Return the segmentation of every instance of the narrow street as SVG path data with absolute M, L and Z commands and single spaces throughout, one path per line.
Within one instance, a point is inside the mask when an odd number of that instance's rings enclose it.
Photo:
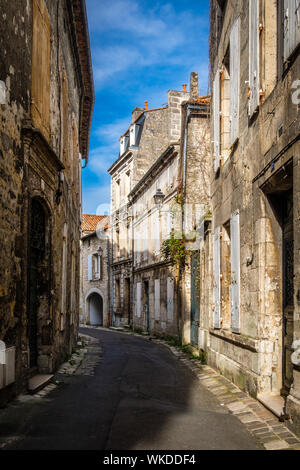
M 86 356 L 81 367 L 81 372 L 74 375 L 59 375 L 55 378 L 61 383 L 46 396 L 38 398 L 32 397 L 17 401 L 0 411 L 0 447 L 9 450 L 60 450 L 146 450 L 161 449 L 170 450 L 261 449 L 260 445 L 248 432 L 245 426 L 232 414 L 218 403 L 216 398 L 196 378 L 168 349 L 145 339 L 109 331 L 84 328 L 81 332 L 99 340 Z

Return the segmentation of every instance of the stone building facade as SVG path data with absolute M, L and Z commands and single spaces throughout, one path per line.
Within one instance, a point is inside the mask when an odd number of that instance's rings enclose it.
M 109 274 L 109 239 L 108 235 L 109 223 L 109 216 L 100 216 L 88 214 L 83 214 L 82 223 L 81 254 L 80 252 L 81 264 L 80 289 L 80 323 L 87 325 L 110 327 L 109 308 Z
M 4 0 L 1 4 L 1 20 L 0 29 L 2 98 L 0 108 L 1 121 L 0 130 L 0 243 L 1 251 L 0 274 L 0 328 L 1 350 L 0 373 L 0 400 L 8 398 L 27 386 L 27 379 L 35 373 L 52 373 L 71 350 L 76 341 L 79 316 L 79 257 L 81 198 L 81 177 L 82 159 L 87 163 L 89 136 L 94 96 L 87 18 L 84 1 L 31 0 L 23 3 Z
M 196 278 L 191 290 L 191 256 L 184 267 L 179 267 L 164 255 L 162 249 L 164 242 L 178 236 L 183 240 L 182 233 L 191 232 L 190 248 L 199 253 L 200 245 L 199 237 L 193 241 L 194 235 L 204 228 L 204 216 L 210 213 L 209 204 L 209 141 L 210 137 L 209 116 L 209 97 L 198 97 L 198 75 L 193 73 L 191 77 L 190 91 L 188 94 L 185 84 L 182 92 L 171 90 L 168 94 L 168 106 L 162 109 L 144 110 L 137 108 L 133 111 L 133 121 L 127 132 L 120 138 L 121 150 L 119 158 L 109 171 L 112 176 L 112 225 L 111 229 L 112 249 L 112 296 L 114 308 L 114 318 L 121 318 L 116 324 L 129 324 L 135 328 L 162 335 L 184 337 L 184 342 L 190 342 L 192 309 L 195 305 L 195 299 L 191 300 L 191 292 L 196 286 Z M 199 322 L 195 319 L 194 337 L 200 335 Z M 205 284 L 209 284 L 207 276 L 203 276 Z M 135 141 L 131 133 L 137 136 Z
M 300 360 L 299 355 L 300 323 L 299 280 L 300 276 L 299 247 L 299 179 L 300 175 L 299 156 L 299 88 L 300 66 L 299 48 L 300 38 L 299 1 L 227 1 L 211 0 L 211 24 L 210 53 L 212 88 L 212 118 L 211 122 L 214 162 L 211 180 L 213 257 L 213 301 L 210 316 L 210 342 L 208 346 L 209 361 L 242 388 L 258 398 L 269 406 L 273 402 L 282 403 L 282 413 L 290 416 L 293 427 L 300 432 Z
M 180 286 L 181 335 L 183 343 L 192 345 L 197 348 L 206 349 L 208 338 L 209 328 L 207 318 L 203 313 L 210 309 L 212 281 L 210 268 L 211 258 L 211 210 L 210 187 L 210 165 L 211 161 L 210 146 L 210 95 L 198 97 L 198 75 L 192 72 L 190 87 L 190 99 L 182 104 L 182 117 L 180 146 L 179 181 L 178 196 L 181 203 L 181 217 L 180 226 L 185 239 L 185 248 L 187 252 L 184 265 L 181 269 L 179 282 Z
M 127 130 L 120 138 L 120 154 L 117 160 L 108 171 L 111 176 L 111 227 L 110 231 L 111 243 L 111 259 L 110 263 L 112 268 L 111 288 L 112 308 L 112 321 L 114 325 L 132 325 L 133 319 L 133 311 L 132 306 L 135 298 L 133 281 L 133 229 L 131 208 L 128 197 L 130 193 L 149 169 L 173 141 L 177 142 L 180 135 L 181 110 L 180 103 L 188 97 L 187 91 L 169 91 L 168 98 L 168 105 L 162 108 L 154 109 L 148 109 L 147 101 L 144 108 L 135 108 L 132 113 L 132 122 Z
M 133 224 L 133 285 L 134 289 L 133 316 L 133 328 L 139 329 L 153 333 L 164 334 L 175 336 L 180 336 L 179 329 L 177 305 L 176 270 L 162 257 L 161 246 L 164 240 L 170 238 L 172 228 L 176 229 L 179 221 L 178 212 L 179 206 L 176 201 L 178 182 L 179 145 L 174 143 L 168 146 L 129 194 L 129 198 Z M 156 204 L 155 197 L 160 191 L 162 195 L 160 204 Z

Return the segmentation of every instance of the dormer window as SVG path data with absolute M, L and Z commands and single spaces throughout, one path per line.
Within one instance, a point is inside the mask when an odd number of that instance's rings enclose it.
M 132 124 L 130 128 L 130 147 L 134 147 L 137 146 L 138 135 L 139 129 L 140 126 L 136 124 Z
M 125 135 L 120 138 L 120 155 L 121 155 L 126 152 L 127 148 L 128 150 L 129 142 L 129 135 Z

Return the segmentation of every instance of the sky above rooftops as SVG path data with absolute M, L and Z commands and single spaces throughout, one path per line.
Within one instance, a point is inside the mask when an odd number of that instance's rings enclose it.
M 86 0 L 89 24 L 95 86 L 95 106 L 90 141 L 90 153 L 88 166 L 83 170 L 83 213 L 106 214 L 110 203 L 110 177 L 106 171 L 119 156 L 119 138 L 127 129 L 131 121 L 131 112 L 135 106 L 144 107 L 144 101 L 148 100 L 149 109 L 167 105 L 167 93 L 169 89 L 182 90 L 182 83 L 188 83 L 191 71 L 198 72 L 201 95 L 208 93 L 208 45 L 209 23 L 209 0 L 160 0 Z

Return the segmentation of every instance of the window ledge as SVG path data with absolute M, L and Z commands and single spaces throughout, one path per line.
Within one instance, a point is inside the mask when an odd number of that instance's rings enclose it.
M 216 337 L 247 350 L 249 350 L 253 352 L 258 352 L 259 347 L 259 341 L 240 334 L 233 333 L 225 330 L 210 329 L 209 331 L 211 335 Z

